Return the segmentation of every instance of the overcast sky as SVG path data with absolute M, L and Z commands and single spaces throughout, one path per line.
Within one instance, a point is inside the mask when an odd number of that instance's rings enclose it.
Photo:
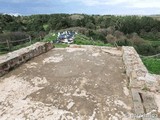
M 95 14 L 99 14 L 103 15 L 107 14 L 122 15 L 143 15 L 160 14 L 160 0 L 0 0 L 0 13 L 17 14 L 27 15 L 36 14 L 44 14 L 63 13 L 76 13 Z

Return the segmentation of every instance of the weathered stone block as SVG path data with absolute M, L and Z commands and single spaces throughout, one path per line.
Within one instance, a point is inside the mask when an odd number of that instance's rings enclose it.
M 149 82 L 156 82 L 156 78 L 152 75 L 148 73 L 148 71 L 144 65 L 138 54 L 133 47 L 128 47 L 124 46 L 126 47 L 122 47 L 123 55 L 123 59 L 126 70 L 127 75 L 130 80 L 130 87 L 137 87 L 142 88 L 144 84 L 143 85 L 142 81 Z
M 142 104 L 141 99 L 139 93 L 139 92 L 134 89 L 132 89 L 131 92 L 132 92 L 132 96 L 134 105 L 135 114 L 140 115 L 140 114 L 144 114 L 143 104 Z

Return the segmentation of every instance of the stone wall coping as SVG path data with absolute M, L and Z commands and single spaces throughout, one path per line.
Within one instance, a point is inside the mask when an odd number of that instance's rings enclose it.
M 46 43 L 42 42 L 38 42 L 30 46 L 23 48 L 20 49 L 9 53 L 4 55 L 0 56 L 0 65 L 6 62 L 7 61 L 8 61 L 17 57 L 28 52 L 29 51 L 33 50 L 39 47 L 40 46 L 42 46 Z
M 142 89 L 147 86 L 147 87 L 151 89 L 150 90 L 155 92 L 156 91 L 158 90 L 160 93 L 160 88 L 158 82 L 160 83 L 160 75 L 157 75 L 149 73 L 149 72 L 143 63 L 140 57 L 134 48 L 134 47 L 127 46 L 123 46 L 122 49 L 123 55 L 123 59 L 126 70 L 126 73 L 130 81 L 130 87 L 133 88 L 140 88 Z
M 4 55 L 0 56 L 0 76 L 2 76 L 7 73 L 14 68 L 37 56 L 48 51 L 53 48 L 53 47 L 52 43 L 40 42 L 38 42 L 34 44 L 27 47 L 23 48 L 20 49 L 9 53 Z

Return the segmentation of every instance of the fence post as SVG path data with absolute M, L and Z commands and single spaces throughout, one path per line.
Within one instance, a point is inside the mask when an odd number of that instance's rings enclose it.
M 9 51 L 11 51 L 11 48 L 9 40 L 8 39 L 6 40 Z
M 32 42 L 31 35 L 30 37 L 29 35 L 30 45 Z

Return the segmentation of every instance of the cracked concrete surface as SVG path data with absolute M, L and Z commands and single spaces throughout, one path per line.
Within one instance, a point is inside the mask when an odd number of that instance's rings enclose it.
M 25 119 L 32 120 L 65 120 L 131 120 L 131 118 L 127 118 L 127 115 L 133 114 L 133 105 L 131 93 L 128 89 L 128 81 L 125 72 L 120 50 L 116 50 L 112 48 L 103 48 L 103 50 L 99 47 L 88 47 L 84 48 L 57 48 L 35 58 L 0 78 L 0 120 L 15 120 L 13 119 L 21 120 Z M 116 51 L 118 55 L 115 54 Z

